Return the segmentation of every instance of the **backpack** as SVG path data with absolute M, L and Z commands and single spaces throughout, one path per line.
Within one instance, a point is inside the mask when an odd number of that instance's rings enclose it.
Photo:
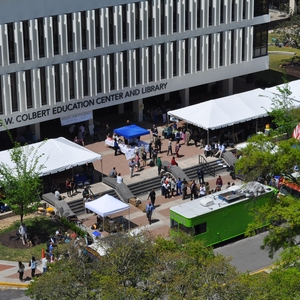
M 154 167 L 155 165 L 152 159 L 149 164 L 151 166 L 149 167 Z

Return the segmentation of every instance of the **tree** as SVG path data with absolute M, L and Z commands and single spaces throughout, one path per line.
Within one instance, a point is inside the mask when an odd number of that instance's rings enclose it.
M 34 281 L 30 284 L 26 293 L 29 296 L 34 299 L 40 300 L 61 299 L 77 299 L 88 300 L 99 299 L 100 288 L 98 279 L 99 265 L 99 261 L 95 260 L 91 260 L 79 250 L 79 245 L 81 242 L 76 240 L 71 242 L 64 247 L 61 245 L 57 246 L 64 249 L 59 249 L 62 254 L 60 258 L 57 262 L 50 264 L 50 269 L 40 277 L 36 277 Z
M 236 161 L 235 168 L 236 174 L 243 174 L 245 181 L 255 181 L 260 177 L 267 178 L 274 175 L 282 175 L 297 183 L 297 178 L 293 178 L 294 168 L 295 165 L 300 165 L 300 141 L 292 138 L 287 140 L 283 140 L 278 142 L 274 142 L 274 138 L 266 136 L 262 134 L 258 134 L 248 139 L 248 145 L 240 151 L 241 158 Z
M 257 228 L 261 227 L 267 224 L 268 234 L 264 239 L 261 248 L 267 250 L 270 257 L 273 257 L 274 253 L 281 248 L 288 249 L 298 244 L 297 237 L 300 232 L 300 217 L 299 213 L 300 209 L 300 201 L 290 196 L 285 196 L 278 199 L 272 199 L 263 206 L 259 208 L 257 212 L 252 212 L 254 216 L 254 221 L 249 226 L 247 232 L 248 235 L 255 233 Z
M 272 100 L 271 111 L 268 111 L 269 116 L 272 118 L 272 122 L 277 126 L 273 133 L 274 135 L 283 134 L 291 135 L 295 127 L 299 122 L 300 118 L 299 109 L 296 109 L 291 97 L 292 93 L 289 87 L 287 79 L 284 77 L 283 79 L 284 83 L 282 87 L 276 86 L 277 92 L 271 99 Z
M 182 234 L 176 234 L 167 240 L 161 237 L 154 240 L 147 233 L 143 232 L 134 237 L 123 233 L 101 239 L 100 243 L 106 250 L 106 255 L 99 260 L 90 261 L 84 256 L 83 251 L 79 251 L 71 244 L 67 250 L 69 257 L 61 259 L 52 264 L 50 271 L 35 279 L 28 288 L 28 294 L 35 299 L 45 300 L 58 298 L 67 299 L 163 299 L 262 299 L 261 295 L 262 291 L 249 279 L 249 275 L 240 275 L 222 255 L 214 255 L 212 249 L 204 247 L 202 243 L 189 236 Z
M 9 150 L 11 160 L 14 166 L 10 166 L 5 163 L 0 163 L 0 185 L 4 192 L 5 196 L 5 201 L 16 215 L 20 215 L 21 224 L 24 216 L 37 210 L 37 206 L 40 202 L 40 195 L 42 191 L 42 181 L 39 174 L 44 167 L 43 165 L 37 165 L 42 155 L 37 155 L 37 149 L 29 145 L 21 147 L 19 143 L 14 143 L 14 147 Z
M 300 10 L 300 4 L 299 4 L 297 9 L 294 13 L 293 11 L 290 12 L 291 16 L 287 21 L 281 22 L 279 26 L 276 28 L 275 33 L 278 35 L 280 42 L 283 42 L 283 44 L 297 48 L 299 48 L 300 46 L 300 15 L 296 12 Z

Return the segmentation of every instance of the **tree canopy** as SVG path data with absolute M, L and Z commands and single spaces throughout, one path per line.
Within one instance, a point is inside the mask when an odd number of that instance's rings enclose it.
M 251 285 L 230 265 L 228 260 L 220 255 L 214 255 L 212 249 L 205 248 L 202 243 L 189 236 L 179 234 L 168 240 L 161 238 L 153 239 L 145 232 L 135 236 L 131 236 L 124 234 L 115 235 L 110 237 L 109 242 L 102 240 L 106 247 L 106 255 L 99 260 L 89 261 L 82 251 L 78 252 L 74 246 L 68 249 L 69 257 L 61 259 L 52 264 L 49 272 L 35 279 L 29 286 L 28 295 L 33 298 L 45 300 L 59 297 L 63 299 L 189 299 L 254 299 L 247 296 L 257 294 L 256 290 L 251 291 Z
M 285 21 L 281 22 L 279 26 L 276 28 L 275 32 L 279 37 L 280 41 L 289 46 L 296 47 L 294 48 L 299 48 L 300 46 L 300 15 L 296 12 L 300 12 L 300 3 L 296 11 L 290 11 L 291 17 Z
M 248 146 L 241 150 L 241 157 L 237 161 L 235 165 L 236 173 L 243 174 L 246 181 L 254 181 L 261 177 L 267 178 L 276 175 L 282 175 L 287 177 L 294 181 L 298 180 L 291 175 L 295 172 L 294 168 L 296 165 L 300 165 L 300 141 L 292 138 L 287 140 L 283 140 L 279 142 L 275 141 L 274 137 L 269 137 L 262 134 L 258 134 L 248 139 Z
M 14 147 L 10 151 L 10 157 L 15 166 L 13 168 L 2 162 L 0 164 L 0 185 L 4 192 L 5 196 L 5 201 L 16 215 L 20 215 L 21 223 L 23 219 L 23 216 L 36 211 L 38 203 L 40 203 L 40 195 L 42 191 L 42 181 L 39 174 L 43 166 L 36 167 L 40 158 L 32 146 L 28 145 L 22 147 L 19 143 L 14 143 Z

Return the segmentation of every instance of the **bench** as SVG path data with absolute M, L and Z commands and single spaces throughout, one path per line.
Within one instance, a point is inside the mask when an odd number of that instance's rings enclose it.
M 116 190 L 116 191 L 120 197 L 124 202 L 128 203 L 130 198 L 135 198 L 135 197 L 129 189 L 125 183 L 117 183 L 117 180 L 114 178 L 106 177 L 104 178 L 103 179 L 103 183 L 104 183 Z
M 43 194 L 43 197 L 42 195 L 43 200 L 47 202 L 54 207 L 55 207 L 60 216 L 64 216 L 67 217 L 75 215 L 75 214 L 71 209 L 65 200 L 60 200 L 56 199 L 54 194 L 52 193 L 46 193 L 48 194 Z
M 234 165 L 237 160 L 236 156 L 231 152 L 229 151 L 227 151 L 221 154 L 223 155 L 221 156 L 225 162 L 228 166 L 229 167 L 234 167 Z
M 166 172 L 168 172 L 172 174 L 176 179 L 181 178 L 183 179 L 184 177 L 186 180 L 190 180 L 189 179 L 185 172 L 178 166 L 170 166 L 170 162 L 166 161 L 162 161 L 162 169 Z

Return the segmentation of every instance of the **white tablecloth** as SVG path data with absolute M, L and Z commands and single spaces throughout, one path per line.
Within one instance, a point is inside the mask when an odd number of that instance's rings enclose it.
M 136 146 L 132 146 L 119 143 L 120 151 L 125 154 L 127 160 L 134 158 L 134 151 Z M 144 145 L 145 150 L 148 154 L 149 150 L 149 144 L 143 141 L 139 141 L 137 146 L 140 147 L 143 145 Z M 106 145 L 112 147 L 114 146 L 114 141 L 109 139 L 106 139 L 105 142 Z
M 114 147 L 114 140 L 112 139 L 106 139 L 105 141 L 105 145 L 112 147 Z

